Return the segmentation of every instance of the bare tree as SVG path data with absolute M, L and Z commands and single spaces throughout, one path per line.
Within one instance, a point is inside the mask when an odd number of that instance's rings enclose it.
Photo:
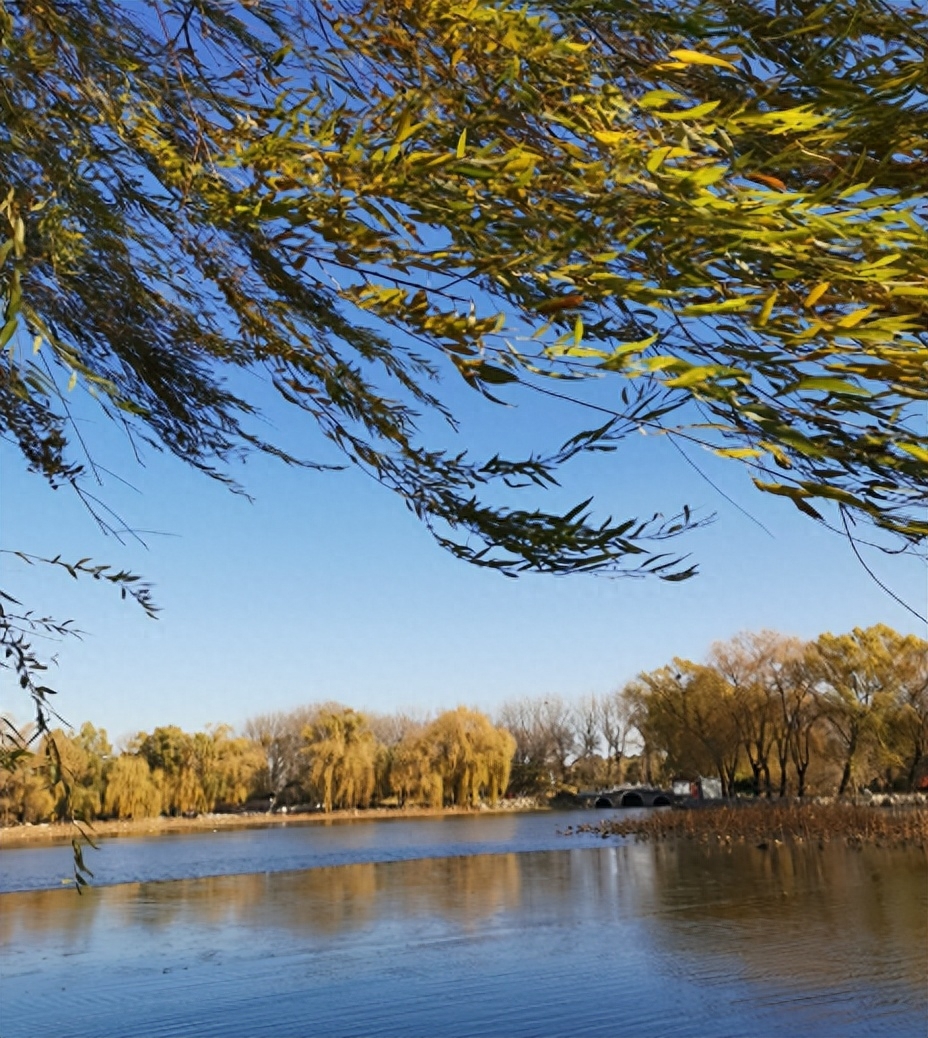
M 597 717 L 600 733 L 607 752 L 609 782 L 622 782 L 622 765 L 629 737 L 634 727 L 631 704 L 623 688 L 616 690 L 599 700 Z
M 573 728 L 579 757 L 588 759 L 598 754 L 601 747 L 601 732 L 599 720 L 600 712 L 600 704 L 595 694 L 582 698 L 572 711 Z
M 571 709 L 559 696 L 549 696 L 540 703 L 539 717 L 548 745 L 551 762 L 557 770 L 559 781 L 565 781 L 569 761 L 576 755 L 577 745 Z
M 274 803 L 288 786 L 297 782 L 303 768 L 301 753 L 304 729 L 311 724 L 325 707 L 310 705 L 287 712 L 280 711 L 259 715 L 246 721 L 242 731 L 244 735 L 260 745 L 264 751 L 266 764 L 265 786 Z

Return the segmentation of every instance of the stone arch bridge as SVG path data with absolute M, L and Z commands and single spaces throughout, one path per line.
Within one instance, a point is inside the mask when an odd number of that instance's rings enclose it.
M 671 806 L 677 799 L 672 792 L 656 788 L 635 786 L 636 787 L 620 787 L 609 790 L 588 791 L 577 794 L 577 798 L 584 807 L 595 808 L 650 807 Z

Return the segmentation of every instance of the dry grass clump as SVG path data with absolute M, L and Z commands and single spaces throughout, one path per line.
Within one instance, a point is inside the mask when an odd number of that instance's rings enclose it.
M 573 831 L 593 833 L 606 837 L 612 835 L 633 836 L 638 840 L 662 840 L 677 838 L 729 844 L 733 842 L 752 843 L 762 849 L 781 842 L 823 844 L 839 840 L 854 848 L 865 845 L 892 847 L 919 847 L 928 850 L 928 809 L 918 806 L 876 809 L 872 807 L 840 803 L 822 804 L 774 803 L 761 802 L 685 810 L 663 811 L 632 819 L 608 819 L 595 824 L 580 825 Z

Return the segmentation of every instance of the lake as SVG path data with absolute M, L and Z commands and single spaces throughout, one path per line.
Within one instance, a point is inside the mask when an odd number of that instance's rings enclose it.
M 640 844 L 626 839 L 559 835 L 578 816 L 541 813 L 357 822 L 105 841 L 89 862 L 99 885 L 82 897 L 57 885 L 68 872 L 68 847 L 18 848 L 0 851 L 0 1001 L 3 1038 L 49 1035 L 611 1035 L 925 1035 L 928 1013 L 924 966 L 928 958 L 928 868 L 924 852 L 834 846 L 709 849 L 693 843 Z

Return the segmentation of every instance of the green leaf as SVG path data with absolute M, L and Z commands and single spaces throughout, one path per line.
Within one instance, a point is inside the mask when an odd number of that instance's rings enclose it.
M 869 390 L 842 379 L 823 376 L 804 377 L 784 391 L 788 392 L 815 391 L 863 397 L 869 397 L 873 395 Z

